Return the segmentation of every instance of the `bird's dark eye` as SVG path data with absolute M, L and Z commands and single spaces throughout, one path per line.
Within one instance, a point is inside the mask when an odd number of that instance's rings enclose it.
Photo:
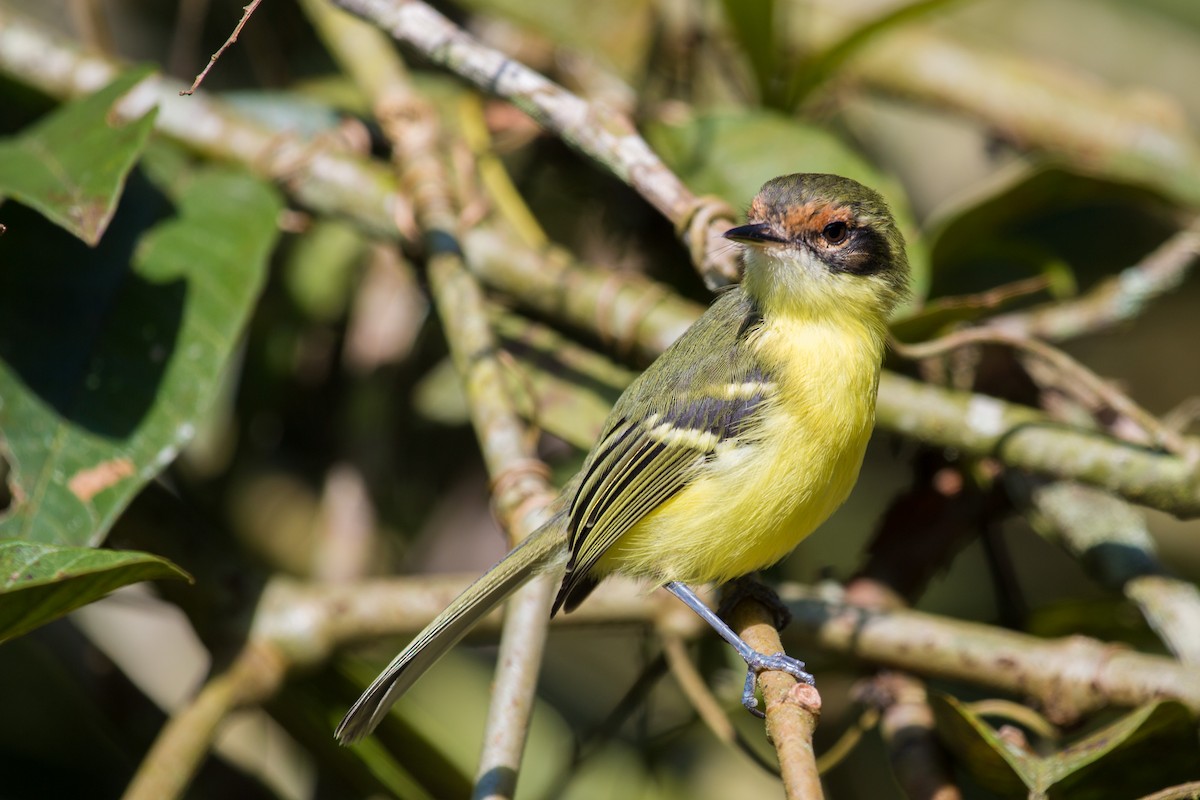
M 831 245 L 839 245 L 846 241 L 849 233 L 849 227 L 844 221 L 834 221 L 826 225 L 822 230 L 822 236 L 826 242 Z

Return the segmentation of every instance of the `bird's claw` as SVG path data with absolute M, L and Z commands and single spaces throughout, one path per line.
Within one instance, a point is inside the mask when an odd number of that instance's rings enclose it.
M 781 653 L 770 654 L 756 654 L 747 661 L 747 672 L 742 699 L 743 706 L 756 717 L 762 718 L 766 716 L 758 707 L 758 702 L 755 693 L 758 674 L 764 671 L 782 671 L 809 685 L 815 685 L 815 678 L 804 669 L 804 662 Z

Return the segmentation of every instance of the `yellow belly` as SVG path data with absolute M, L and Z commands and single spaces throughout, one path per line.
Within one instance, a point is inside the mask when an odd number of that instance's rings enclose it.
M 595 571 L 601 575 L 613 572 L 695 583 L 729 580 L 776 563 L 819 526 L 844 501 L 855 483 L 873 423 L 879 351 L 833 331 L 790 331 L 781 358 L 788 358 L 783 389 L 751 442 L 721 450 L 700 471 L 695 480 L 632 527 L 601 558 Z

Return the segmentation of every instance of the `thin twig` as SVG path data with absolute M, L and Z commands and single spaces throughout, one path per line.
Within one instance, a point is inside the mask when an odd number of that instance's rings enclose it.
M 195 78 L 190 87 L 179 92 L 180 96 L 190 96 L 198 88 L 217 61 L 226 50 L 236 42 L 241 31 L 262 1 L 263 0 L 253 0 L 243 8 L 243 15 L 228 38 L 215 53 L 210 56 L 210 60 L 203 69 Z

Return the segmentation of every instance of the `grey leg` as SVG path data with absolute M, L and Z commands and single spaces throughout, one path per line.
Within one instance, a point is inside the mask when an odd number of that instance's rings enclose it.
M 808 684 L 814 684 L 814 677 L 804 669 L 804 663 L 783 653 L 768 655 L 757 652 L 741 638 L 686 585 L 676 581 L 665 584 L 665 588 L 687 605 L 705 621 L 736 650 L 738 654 L 746 663 L 748 669 L 742 701 L 743 705 L 752 713 L 762 717 L 755 695 L 756 679 L 758 673 L 769 670 L 783 671 Z

